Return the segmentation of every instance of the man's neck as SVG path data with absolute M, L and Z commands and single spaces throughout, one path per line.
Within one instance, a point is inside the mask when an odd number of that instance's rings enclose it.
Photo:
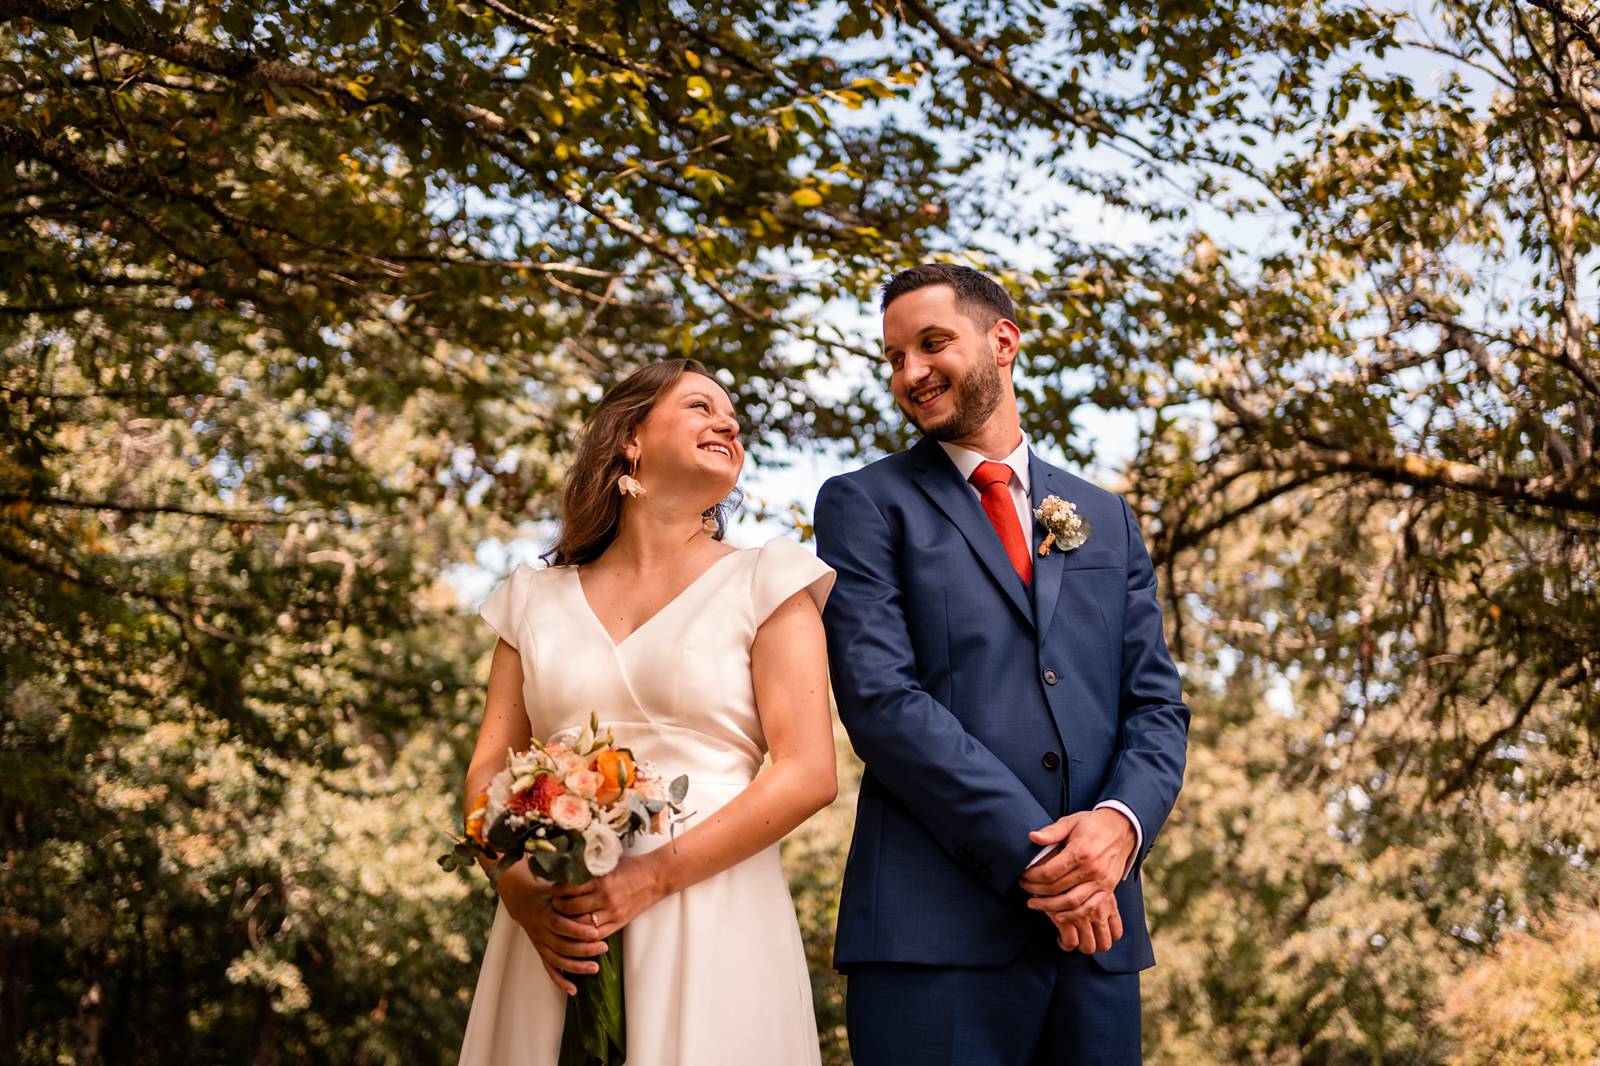
M 948 443 L 974 451 L 991 460 L 1002 461 L 1012 453 L 1022 443 L 1023 437 L 1017 420 L 1013 417 L 1009 422 L 991 418 L 976 433 Z

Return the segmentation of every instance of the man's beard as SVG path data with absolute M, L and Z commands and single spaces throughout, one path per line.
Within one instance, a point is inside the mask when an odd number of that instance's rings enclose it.
M 902 413 L 926 435 L 935 439 L 950 442 L 971 436 L 985 423 L 999 404 L 1002 393 L 1002 383 L 999 370 L 993 360 L 992 349 L 986 342 L 981 360 L 961 377 L 950 382 L 950 388 L 955 395 L 955 410 L 942 421 L 925 425 L 920 423 L 910 407 L 902 404 Z

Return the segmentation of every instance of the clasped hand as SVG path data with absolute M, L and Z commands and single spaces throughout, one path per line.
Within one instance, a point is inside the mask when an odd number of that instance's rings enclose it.
M 1036 845 L 1059 845 L 1054 852 L 1024 871 L 1019 883 L 1029 895 L 1028 907 L 1046 913 L 1057 926 L 1059 947 L 1065 951 L 1077 950 L 1087 955 L 1109 949 L 1123 934 L 1123 926 L 1113 892 L 1137 843 L 1133 828 L 1126 817 L 1111 807 L 1071 814 L 1029 835 Z
M 497 889 L 513 919 L 525 930 L 553 984 L 569 996 L 578 991 L 566 974 L 591 974 L 599 971 L 595 959 L 608 951 L 606 940 L 660 898 L 660 880 L 648 856 L 624 857 L 612 873 L 578 886 L 552 883 L 533 876 L 525 863 L 518 863 L 502 875 Z

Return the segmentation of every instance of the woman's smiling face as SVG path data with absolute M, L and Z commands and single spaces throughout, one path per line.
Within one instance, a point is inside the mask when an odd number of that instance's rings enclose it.
M 707 495 L 706 507 L 716 503 L 734 490 L 746 456 L 739 438 L 739 424 L 727 391 L 713 379 L 689 371 L 657 398 L 648 415 L 636 431 L 637 448 L 631 454 L 640 457 L 639 479 L 650 491 Z

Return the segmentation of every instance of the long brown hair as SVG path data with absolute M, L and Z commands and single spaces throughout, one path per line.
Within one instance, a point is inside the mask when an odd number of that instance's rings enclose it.
M 555 545 L 541 557 L 551 565 L 579 565 L 596 559 L 614 539 L 619 529 L 622 503 L 616 480 L 630 469 L 622 448 L 637 427 L 645 420 L 659 397 L 672 388 L 688 372 L 716 380 L 706 366 L 694 359 L 682 358 L 658 361 L 634 371 L 604 394 L 579 436 L 576 456 L 566 475 L 561 494 L 559 535 Z M 716 540 L 724 538 L 728 517 L 738 505 L 742 496 L 737 490 L 714 507 L 717 523 Z

